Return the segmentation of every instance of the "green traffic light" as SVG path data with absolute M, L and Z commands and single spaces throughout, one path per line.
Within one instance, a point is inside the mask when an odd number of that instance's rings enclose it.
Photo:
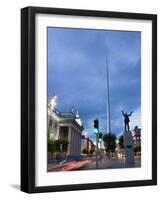
M 92 129 L 94 130 L 94 133 L 98 134 L 98 129 L 96 128 Z
M 102 141 L 103 140 L 99 138 L 99 142 L 101 143 Z

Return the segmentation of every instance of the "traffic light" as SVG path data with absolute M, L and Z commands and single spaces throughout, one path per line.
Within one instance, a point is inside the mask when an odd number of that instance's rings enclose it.
M 94 121 L 94 133 L 98 134 L 99 132 L 99 121 L 100 120 L 96 119 Z
M 102 133 L 99 133 L 99 139 L 102 139 Z
M 99 142 L 102 142 L 103 134 L 101 133 L 99 133 Z

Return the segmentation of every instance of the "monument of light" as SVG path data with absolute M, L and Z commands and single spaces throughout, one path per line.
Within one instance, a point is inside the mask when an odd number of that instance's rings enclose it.
M 129 114 L 125 113 L 122 111 L 121 111 L 124 117 L 124 140 L 125 156 L 125 167 L 133 167 L 135 163 L 134 158 L 134 154 L 133 139 L 132 134 L 129 128 L 129 124 L 130 120 L 129 118 L 132 114 L 134 112 L 132 112 Z

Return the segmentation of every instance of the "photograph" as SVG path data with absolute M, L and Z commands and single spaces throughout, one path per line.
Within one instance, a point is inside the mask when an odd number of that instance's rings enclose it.
M 26 7 L 21 9 L 21 113 L 22 117 L 21 126 L 21 190 L 30 193 L 96 189 L 137 186 L 157 185 L 157 14 L 103 11 L 99 10 L 87 10 L 39 7 Z
M 63 172 L 85 170 L 99 170 L 118 169 L 123 170 L 126 168 L 141 168 L 141 140 L 142 130 L 141 117 L 142 119 L 141 106 L 141 31 L 135 31 L 99 29 L 75 28 L 57 27 L 47 26 L 47 69 L 47 132 L 46 136 L 47 146 L 47 172 Z

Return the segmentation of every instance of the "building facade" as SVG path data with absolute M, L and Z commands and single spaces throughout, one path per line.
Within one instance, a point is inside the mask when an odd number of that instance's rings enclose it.
M 83 135 L 82 134 L 81 148 L 81 152 L 85 149 L 87 149 L 89 153 L 90 150 L 94 150 L 93 151 L 95 150 L 95 146 L 92 140 L 88 138 L 87 138 Z
M 50 138 L 52 140 L 64 139 L 68 141 L 68 145 L 67 156 L 68 158 L 79 159 L 80 159 L 81 153 L 81 142 L 83 127 L 83 125 L 80 118 L 78 113 L 76 114 L 73 112 L 60 112 L 54 108 L 52 110 L 50 106 L 48 106 L 48 138 Z
M 141 128 L 138 128 L 137 126 L 132 130 L 132 134 L 134 147 L 139 146 L 141 146 Z

